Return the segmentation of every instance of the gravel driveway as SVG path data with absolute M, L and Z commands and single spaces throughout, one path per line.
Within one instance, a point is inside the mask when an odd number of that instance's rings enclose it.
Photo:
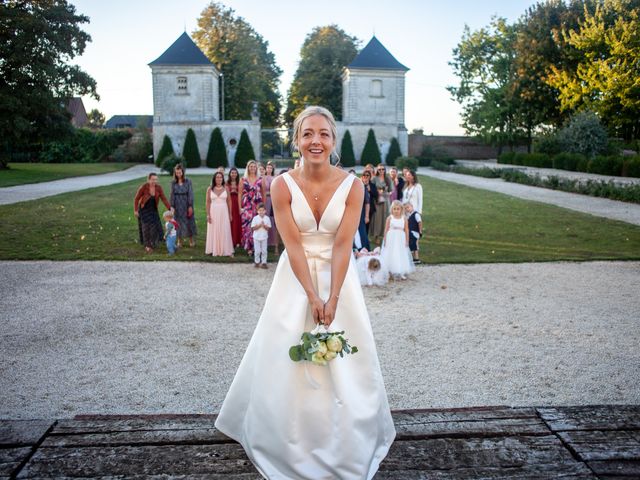
M 1 262 L 0 327 L 0 418 L 61 418 L 83 413 L 214 413 L 218 410 L 251 335 L 274 271 L 256 271 L 250 265 L 143 262 Z M 539 405 L 640 403 L 640 262 L 592 262 L 588 263 L 553 263 L 422 266 L 409 280 L 365 291 L 392 409 L 494 405 Z

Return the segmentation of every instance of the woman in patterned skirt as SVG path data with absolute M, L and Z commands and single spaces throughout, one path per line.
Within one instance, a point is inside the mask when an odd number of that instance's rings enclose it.
M 150 173 L 147 180 L 137 191 L 134 200 L 134 214 L 138 220 L 140 243 L 144 245 L 147 253 L 151 253 L 164 236 L 164 233 L 157 208 L 160 199 L 168 209 L 172 209 L 165 195 L 161 186 L 157 184 L 158 176 L 154 173 Z
M 242 236 L 241 245 L 247 252 L 249 256 L 253 256 L 253 237 L 251 227 L 251 222 L 253 218 L 257 213 L 257 205 L 262 202 L 261 183 L 258 174 L 257 162 L 251 159 L 247 164 L 243 178 L 240 184 L 239 198 L 240 204 L 240 212 L 242 224 Z
M 195 237 L 197 233 L 193 205 L 194 207 L 194 194 L 191 180 L 186 177 L 184 168 L 182 164 L 178 164 L 174 167 L 173 176 L 173 180 L 171 184 L 170 202 L 174 209 L 174 219 L 179 223 L 177 247 L 182 247 L 182 240 L 189 237 L 189 247 L 195 247 Z
M 240 187 L 240 178 L 238 170 L 233 166 L 229 171 L 226 186 L 231 203 L 231 226 L 233 246 L 236 248 L 240 246 L 242 238 L 242 229 L 240 212 L 241 202 L 239 195 Z
M 389 196 L 394 186 L 389 178 L 386 174 L 385 165 L 379 164 L 371 181 L 372 185 L 377 189 L 378 196 L 376 202 L 376 208 L 372 218 L 370 218 L 370 222 L 369 233 L 376 245 L 380 246 L 385 232 L 386 220 L 389 214 Z

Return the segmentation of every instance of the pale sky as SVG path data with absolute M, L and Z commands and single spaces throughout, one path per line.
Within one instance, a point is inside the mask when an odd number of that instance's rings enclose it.
M 315 3 L 292 0 L 228 0 L 221 3 L 234 9 L 237 15 L 245 18 L 267 42 L 282 72 L 280 89 L 284 99 L 297 67 L 300 49 L 305 38 L 316 26 L 336 24 L 347 33 L 360 39 L 362 48 L 374 34 L 398 61 L 410 68 L 406 76 L 406 125 L 409 130 L 422 127 L 426 134 L 457 135 L 465 133 L 460 126 L 459 107 L 444 88 L 457 82 L 448 64 L 454 48 L 460 40 L 465 23 L 475 30 L 487 25 L 494 14 L 515 22 L 534 0 L 454 0 L 447 2 L 427 0 L 364 1 L 342 0 L 327 0 Z M 186 30 L 190 35 L 196 29 L 197 19 L 208 4 L 207 0 L 109 0 L 70 0 L 79 13 L 89 16 L 91 21 L 82 28 L 93 37 L 83 56 L 73 60 L 97 81 L 100 103 L 90 98 L 83 98 L 87 111 L 97 107 L 108 118 L 115 114 L 153 114 L 151 71 L 147 64 L 159 56 Z

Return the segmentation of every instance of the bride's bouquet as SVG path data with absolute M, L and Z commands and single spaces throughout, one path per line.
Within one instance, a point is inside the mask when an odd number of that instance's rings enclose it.
M 327 331 L 324 325 L 320 324 L 313 331 L 302 333 L 300 344 L 289 347 L 289 355 L 292 361 L 297 361 L 306 360 L 318 365 L 325 365 L 338 356 L 342 357 L 346 354 L 353 354 L 358 351 L 358 347 L 349 345 L 348 340 L 343 337 L 344 331 L 336 332 L 331 332 Z

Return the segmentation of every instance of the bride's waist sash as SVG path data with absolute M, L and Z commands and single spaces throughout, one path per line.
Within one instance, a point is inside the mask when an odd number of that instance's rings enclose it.
M 306 256 L 308 260 L 314 260 L 331 261 L 333 247 L 335 239 L 335 233 L 323 233 L 319 232 L 307 233 L 301 232 L 301 242 Z

